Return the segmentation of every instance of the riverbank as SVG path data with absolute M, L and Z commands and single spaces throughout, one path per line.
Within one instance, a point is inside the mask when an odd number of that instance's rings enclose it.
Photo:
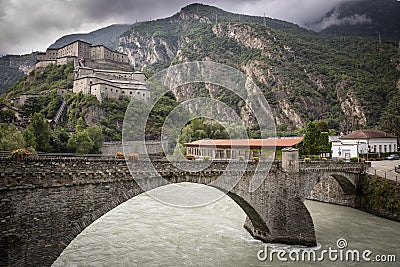
M 370 175 L 363 175 L 360 178 L 356 194 L 350 195 L 344 193 L 339 184 L 333 177 L 323 178 L 319 184 L 315 186 L 308 198 L 310 200 L 350 207 L 358 209 L 380 217 L 400 222 L 400 184 L 395 182 L 378 176 Z
M 367 212 L 377 216 L 393 220 L 400 222 L 400 184 L 395 182 L 378 176 L 367 175 L 361 177 L 360 180 L 357 205 L 356 208 Z

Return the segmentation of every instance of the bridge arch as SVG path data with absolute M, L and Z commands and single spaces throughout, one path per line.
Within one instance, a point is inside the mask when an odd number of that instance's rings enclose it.
M 58 254 L 54 254 L 54 260 L 56 260 L 61 254 L 76 237 L 84 231 L 94 222 L 98 219 L 105 215 L 124 203 L 134 198 L 144 194 L 145 192 L 141 192 L 137 195 L 130 197 L 132 190 L 130 194 L 126 194 L 127 199 L 120 198 L 116 201 L 109 198 L 109 202 L 105 203 L 101 209 L 96 212 L 92 213 L 94 216 L 86 217 L 75 225 L 73 232 L 66 236 L 62 243 L 66 245 L 63 248 L 59 250 Z M 255 209 L 244 199 L 237 194 L 229 192 L 227 195 L 231 201 L 232 201 L 245 213 L 247 217 L 258 229 L 262 229 L 263 232 L 269 233 L 269 229 L 264 221 Z M 179 182 L 174 184 L 164 185 L 154 188 L 156 190 L 171 185 L 178 185 L 183 183 Z M 216 187 L 214 187 L 201 183 L 195 183 L 215 190 L 220 190 Z
M 355 185 L 351 182 L 349 178 L 342 174 L 330 174 L 330 176 L 334 178 L 337 181 L 344 193 L 344 194 L 348 195 L 352 195 L 356 193 L 356 185 Z
M 311 185 L 308 197 L 306 198 L 313 200 L 335 204 L 349 206 L 354 206 L 356 203 L 358 176 L 360 174 L 351 173 L 333 172 L 332 173 L 318 174 L 316 172 L 311 180 L 315 181 Z

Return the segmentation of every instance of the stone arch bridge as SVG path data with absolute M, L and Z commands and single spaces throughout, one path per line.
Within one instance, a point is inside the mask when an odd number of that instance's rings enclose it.
M 19 161 L 4 158 L 0 160 L 0 266 L 50 266 L 71 241 L 88 226 L 97 219 L 120 204 L 143 192 L 133 178 L 124 159 L 98 158 L 71 158 L 56 157 L 46 158 L 27 159 Z M 282 162 L 274 162 L 261 185 L 254 192 L 249 192 L 249 184 L 257 164 L 264 164 L 261 162 L 248 164 L 243 176 L 228 194 L 248 215 L 244 226 L 254 237 L 266 242 L 275 242 L 313 246 L 316 242 L 313 220 L 303 202 L 315 185 L 325 177 L 334 177 L 346 194 L 355 194 L 360 175 L 364 170 L 364 165 L 357 163 L 341 163 L 329 162 L 299 163 L 298 159 L 289 157 Z M 228 162 L 213 162 L 204 170 L 197 172 L 189 172 L 181 171 L 164 159 L 152 162 L 160 173 L 169 183 L 189 182 L 207 184 L 218 178 L 227 166 Z M 143 167 L 142 160 L 131 162 L 142 179 L 150 179 L 151 174 Z M 201 161 L 184 164 L 203 164 Z

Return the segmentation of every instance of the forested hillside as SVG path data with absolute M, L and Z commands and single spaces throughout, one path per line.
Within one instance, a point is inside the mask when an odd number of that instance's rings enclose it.
M 263 92 L 271 107 L 280 133 L 289 134 L 305 126 L 309 120 L 326 120 L 329 128 L 344 133 L 361 128 L 381 128 L 399 135 L 396 125 L 400 124 L 398 113 L 398 96 L 400 88 L 400 60 L 397 44 L 385 41 L 379 42 L 378 38 L 360 37 L 326 36 L 287 22 L 265 18 L 233 14 L 214 7 L 198 4 L 194 4 L 186 7 L 172 17 L 158 20 L 134 24 L 118 38 L 117 50 L 127 53 L 134 68 L 151 75 L 173 64 L 197 60 L 214 61 L 234 67 L 251 77 Z M 108 141 L 121 139 L 120 134 L 124 111 L 128 102 L 124 99 L 120 101 L 110 100 L 99 103 L 94 97 L 71 95 L 65 97 L 70 107 L 66 119 L 74 128 L 79 117 L 85 118 L 85 123 L 100 126 Z M 72 65 L 60 67 L 51 66 L 43 72 L 34 72 L 24 77 L 5 94 L 0 97 L 5 102 L 22 93 L 43 93 L 50 92 L 58 87 L 71 87 L 72 77 Z M 208 84 L 190 85 L 178 95 L 169 96 L 153 122 L 157 130 L 168 110 L 176 105 L 175 98 L 180 102 L 196 95 L 210 95 L 234 107 L 248 126 L 253 124 L 252 118 L 244 116 L 247 107 L 224 89 Z M 155 130 L 150 133 L 150 137 L 158 137 Z M 40 110 L 54 110 L 43 106 Z M 43 103 L 56 103 L 46 99 Z M 53 112 L 47 112 L 44 116 L 50 116 Z
M 173 64 L 190 61 L 205 60 L 227 64 L 240 70 L 252 78 L 264 92 L 267 99 L 271 105 L 278 125 L 282 129 L 293 130 L 304 126 L 308 120 L 323 119 L 329 121 L 329 127 L 345 132 L 361 128 L 378 126 L 390 100 L 398 93 L 400 73 L 399 57 L 396 43 L 382 42 L 375 38 L 327 36 L 303 29 L 293 24 L 261 17 L 251 17 L 229 13 L 214 7 L 197 4 L 193 4 L 186 7 L 172 17 L 160 20 L 142 23 L 135 25 L 121 36 L 119 49 L 130 55 L 131 62 L 138 69 L 153 73 Z M 186 95 L 177 96 L 180 101 L 197 94 L 199 87 L 190 87 Z M 210 85 L 205 91 L 214 91 Z

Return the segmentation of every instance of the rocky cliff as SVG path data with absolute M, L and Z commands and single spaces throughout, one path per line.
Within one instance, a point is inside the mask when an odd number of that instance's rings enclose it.
M 213 7 L 197 4 L 186 7 L 170 18 L 137 24 L 120 37 L 118 49 L 128 54 L 131 62 L 137 69 L 153 73 L 176 63 L 198 60 L 215 61 L 235 67 L 253 79 L 264 93 L 272 108 L 278 125 L 284 129 L 294 129 L 304 126 L 309 119 L 327 119 L 330 127 L 346 132 L 362 127 L 375 126 L 379 121 L 381 112 L 387 103 L 387 98 L 396 88 L 400 73 L 396 68 L 397 57 L 395 44 L 382 43 L 369 39 L 346 37 L 328 37 L 300 28 L 296 25 L 275 20 L 258 17 L 239 16 Z M 193 85 L 176 96 L 180 101 L 199 94 L 205 90 Z M 240 114 L 246 114 L 246 107 L 236 102 Z M 219 98 L 225 93 L 212 92 L 206 87 L 212 97 Z

